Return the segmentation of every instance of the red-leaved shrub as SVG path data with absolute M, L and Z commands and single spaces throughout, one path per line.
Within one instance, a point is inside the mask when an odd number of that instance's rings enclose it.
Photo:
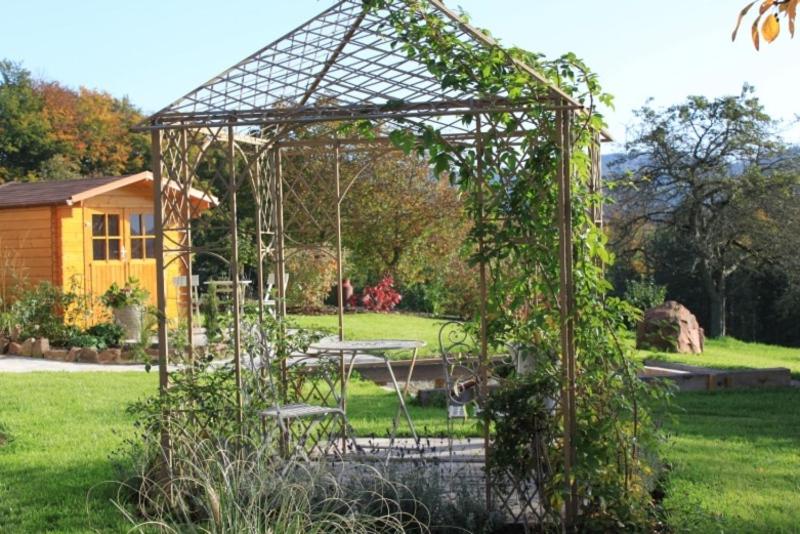
M 352 296 L 349 303 L 352 307 L 360 304 L 369 311 L 386 312 L 391 311 L 399 304 L 402 299 L 402 295 L 394 288 L 394 281 L 392 276 L 387 275 L 375 286 L 367 286 L 360 297 Z

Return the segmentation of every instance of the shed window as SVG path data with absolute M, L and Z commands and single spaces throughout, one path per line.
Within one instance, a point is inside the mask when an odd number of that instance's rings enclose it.
M 121 257 L 121 243 L 120 220 L 119 215 L 111 214 L 92 214 L 92 247 L 94 260 L 119 260 Z
M 154 218 L 152 214 L 134 214 L 130 216 L 131 240 L 131 255 L 132 259 L 150 259 L 155 258 L 155 235 Z

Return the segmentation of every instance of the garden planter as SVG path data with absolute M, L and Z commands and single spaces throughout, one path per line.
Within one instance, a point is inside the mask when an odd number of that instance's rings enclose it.
M 138 341 L 141 335 L 142 321 L 142 309 L 140 305 L 119 307 L 113 310 L 113 315 L 115 323 L 121 326 L 125 332 L 124 339 L 127 341 Z
M 533 374 L 541 363 L 541 359 L 548 357 L 540 352 L 535 347 L 518 344 L 508 344 L 509 351 L 515 366 L 517 374 L 521 376 Z M 546 408 L 551 415 L 555 415 L 555 408 L 557 404 L 556 398 L 547 396 L 544 400 Z

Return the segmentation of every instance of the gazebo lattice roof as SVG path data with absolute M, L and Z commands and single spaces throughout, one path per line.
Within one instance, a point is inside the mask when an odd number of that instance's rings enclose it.
M 141 126 L 146 129 L 198 127 L 294 125 L 322 122 L 367 119 L 381 121 L 390 127 L 400 118 L 407 122 L 425 121 L 447 135 L 474 137 L 474 128 L 461 123 L 461 116 L 468 111 L 520 111 L 520 101 L 511 102 L 503 95 L 477 95 L 442 88 L 441 83 L 422 62 L 409 58 L 401 47 L 396 46 L 399 36 L 387 20 L 388 10 L 367 11 L 361 0 L 342 0 L 292 31 L 243 60 L 153 115 Z M 480 47 L 496 44 L 490 37 L 467 23 L 438 0 L 428 0 L 432 12 L 446 22 L 448 29 L 461 39 Z M 558 105 L 578 109 L 582 106 L 527 65 L 517 61 L 516 65 L 547 85 L 547 99 Z M 388 9 L 395 10 L 409 9 L 403 0 L 395 0 Z

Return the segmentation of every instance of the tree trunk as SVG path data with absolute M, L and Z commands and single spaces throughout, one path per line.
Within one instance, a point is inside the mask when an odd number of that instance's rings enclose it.
M 709 336 L 715 338 L 726 335 L 726 282 L 724 274 L 720 274 L 719 278 L 716 282 L 715 287 L 709 288 L 710 302 L 710 315 Z

